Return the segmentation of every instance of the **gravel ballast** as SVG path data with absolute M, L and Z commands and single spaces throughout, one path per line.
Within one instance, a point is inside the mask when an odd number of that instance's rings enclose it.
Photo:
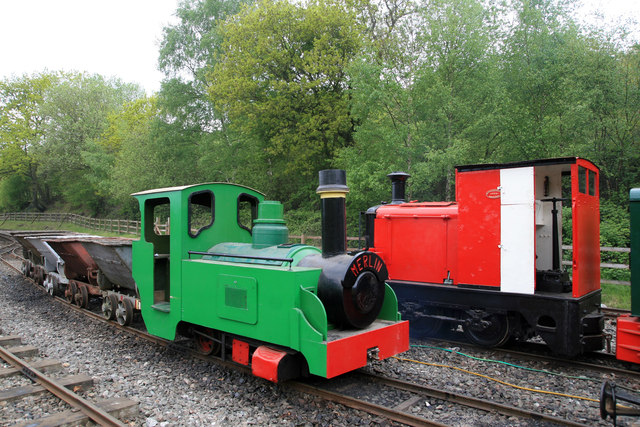
M 63 364 L 63 374 L 86 374 L 94 378 L 95 385 L 81 395 L 93 401 L 118 397 L 139 401 L 138 416 L 123 421 L 135 426 L 214 425 L 282 425 L 298 426 L 387 425 L 394 424 L 363 412 L 301 394 L 283 385 L 278 385 L 152 344 L 70 310 L 28 280 L 3 265 L 0 269 L 0 332 L 5 335 L 20 335 L 24 343 L 38 347 L 42 356 L 60 360 Z M 519 390 L 460 370 L 391 359 L 384 361 L 374 361 L 368 369 L 374 372 L 474 396 L 494 399 L 502 403 L 540 411 L 591 425 L 612 425 L 599 419 L 598 403 Z M 565 378 L 464 357 L 453 352 L 426 348 L 413 348 L 400 357 L 426 362 L 458 367 L 522 386 L 598 399 L 603 378 L 596 373 L 574 372 L 570 374 L 594 377 L 597 381 Z M 529 420 L 509 419 L 452 407 L 447 403 L 427 401 L 411 411 L 449 425 L 542 425 Z M 12 421 L 25 421 L 63 410 L 65 406 L 55 399 L 48 399 L 34 407 L 32 401 L 0 402 L 0 426 Z M 536 369 L 556 369 L 536 363 L 511 360 L 510 362 Z M 635 382 L 615 377 L 616 383 L 637 389 Z M 490 351 L 476 351 L 474 357 L 498 358 Z M 634 418 L 618 418 L 619 425 L 632 425 Z

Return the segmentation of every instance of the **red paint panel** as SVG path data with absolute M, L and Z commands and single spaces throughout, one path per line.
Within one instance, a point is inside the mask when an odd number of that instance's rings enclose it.
M 253 375 L 266 379 L 273 382 L 278 382 L 278 367 L 282 359 L 286 356 L 287 352 L 280 351 L 264 346 L 259 346 L 254 352 L 252 358 L 252 371 Z
M 249 365 L 249 344 L 245 342 L 238 340 L 234 339 L 232 345 L 232 360 L 235 362 L 246 366 Z
M 499 189 L 500 181 L 500 169 L 474 171 L 456 172 L 456 199 L 458 203 L 458 283 L 500 287 L 500 193 Z
M 331 378 L 367 365 L 367 353 L 369 349 L 378 348 L 378 359 L 382 360 L 405 351 L 409 349 L 409 321 L 403 321 L 333 341 L 327 342 L 327 378 Z
M 617 318 L 616 335 L 617 339 L 616 346 L 616 359 L 632 362 L 638 364 L 640 363 L 640 318 L 627 315 L 623 315 Z
M 449 275 L 454 281 L 457 277 L 456 265 L 457 249 L 457 225 L 458 207 L 454 202 L 444 203 L 411 203 L 383 206 L 378 209 L 375 227 L 375 251 L 382 253 L 389 272 L 389 278 L 393 280 L 440 283 Z
M 572 271 L 573 283 L 572 295 L 577 298 L 600 288 L 600 254 L 599 227 L 600 223 L 599 204 L 599 176 L 597 167 L 590 162 L 583 159 L 578 159 L 576 164 L 572 165 L 571 173 L 572 181 L 573 257 L 573 267 Z

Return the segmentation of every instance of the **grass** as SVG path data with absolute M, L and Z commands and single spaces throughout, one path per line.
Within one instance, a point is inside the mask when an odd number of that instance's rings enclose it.
M 602 304 L 608 307 L 613 308 L 627 309 L 628 311 L 631 307 L 631 286 L 622 285 L 602 284 Z
M 108 237 L 118 237 L 135 238 L 139 236 L 131 234 L 121 234 L 100 230 L 95 230 L 81 227 L 71 223 L 63 222 L 64 223 L 54 222 L 38 221 L 34 222 L 14 221 L 6 221 L 0 224 L 0 229 L 13 230 L 62 230 L 76 232 L 86 234 L 90 234 Z

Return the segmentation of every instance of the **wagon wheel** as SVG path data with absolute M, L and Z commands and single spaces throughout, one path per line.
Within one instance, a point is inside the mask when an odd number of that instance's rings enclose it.
M 108 294 L 107 296 L 103 298 L 102 309 L 103 317 L 108 320 L 114 320 L 116 317 L 116 312 L 118 304 L 118 300 L 116 295 L 112 294 Z
M 52 296 L 54 296 L 55 293 L 59 284 L 59 281 L 57 277 L 53 275 L 50 276 L 50 281 L 51 285 L 50 288 L 47 289 L 48 293 Z
M 116 314 L 115 312 L 117 322 L 122 326 L 126 326 L 130 324 L 132 320 L 133 316 L 133 308 L 132 304 L 129 299 L 125 298 L 119 302 L 116 309 Z
M 23 275 L 28 277 L 29 275 L 30 270 L 29 261 L 27 260 L 23 260 L 22 263 L 21 267 L 21 271 Z
M 202 331 L 195 331 L 195 342 L 196 350 L 201 354 L 205 355 L 218 354 L 220 350 L 220 332 L 209 329 L 206 329 Z
M 80 285 L 78 287 L 77 285 L 77 290 L 74 296 L 75 304 L 80 307 L 83 308 L 87 308 L 89 300 L 88 295 L 88 291 L 86 287 L 87 286 Z
M 48 275 L 46 280 L 45 280 L 43 286 L 44 284 L 45 289 L 49 294 L 53 296 L 55 287 L 57 283 L 56 277 L 52 274 L 50 274 L 51 275 Z
M 37 284 L 41 286 L 43 285 L 44 277 L 44 272 L 43 268 L 39 265 L 35 265 L 35 271 L 34 278 Z
M 488 313 L 480 319 L 469 317 L 463 327 L 465 336 L 473 343 L 481 346 L 490 347 L 495 347 L 504 344 L 509 338 L 510 327 L 508 318 L 505 314 L 492 313 Z
M 30 260 L 26 260 L 25 265 L 26 263 L 26 269 L 25 276 L 27 277 L 31 277 L 32 275 L 32 264 Z
M 65 298 L 69 303 L 73 303 L 74 301 L 75 294 L 77 293 L 77 286 L 73 281 L 69 281 L 69 282 L 65 291 Z
M 43 266 L 42 268 L 41 266 L 40 273 L 40 285 L 43 286 L 44 286 L 44 284 L 47 279 L 47 273 Z

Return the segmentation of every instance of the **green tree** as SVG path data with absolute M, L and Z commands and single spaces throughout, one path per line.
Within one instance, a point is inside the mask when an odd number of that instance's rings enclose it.
M 41 178 L 38 170 L 39 162 L 37 155 L 37 148 L 43 144 L 45 132 L 45 120 L 40 111 L 47 92 L 57 81 L 57 75 L 44 73 L 31 76 L 26 75 L 0 81 L 0 179 L 3 183 L 3 190 L 0 194 L 4 206 L 19 209 L 24 208 L 29 204 L 31 209 L 44 210 L 41 199 L 46 192 L 45 184 Z M 13 191 L 13 186 L 18 186 L 22 189 L 30 186 L 30 191 Z
M 593 95 L 589 105 L 592 119 L 590 123 L 588 144 L 582 148 L 582 152 L 601 167 L 601 194 L 619 204 L 627 205 L 629 188 L 640 186 L 640 45 L 635 45 L 621 52 L 616 52 L 611 44 L 607 44 L 589 59 L 594 63 L 585 81 L 588 86 L 587 90 Z
M 209 92 L 216 105 L 228 118 L 236 138 L 230 144 L 248 164 L 250 184 L 267 190 L 270 197 L 288 200 L 289 208 L 307 200 L 318 170 L 327 167 L 336 150 L 352 142 L 353 126 L 349 113 L 348 84 L 345 68 L 359 51 L 360 35 L 354 14 L 339 4 L 321 1 L 311 2 L 305 6 L 279 1 L 263 0 L 229 19 L 221 29 L 224 36 L 221 53 L 213 71 L 208 77 L 210 84 Z
M 208 94 L 209 83 L 205 76 L 213 70 L 223 37 L 218 28 L 228 17 L 238 13 L 245 0 L 191 0 L 181 3 L 176 13 L 180 23 L 165 28 L 159 56 L 160 67 L 166 76 L 158 96 L 158 106 L 160 110 L 152 130 L 156 143 L 153 148 L 163 153 L 159 154 L 178 161 L 171 162 L 172 172 L 162 175 L 168 180 L 167 185 L 183 184 L 194 181 L 222 181 L 236 178 L 234 171 L 244 166 L 230 149 L 226 118 L 217 111 Z
M 355 198 L 362 196 L 356 205 L 365 206 L 390 198 L 389 183 L 384 175 L 394 170 L 404 170 L 412 175 L 408 192 L 409 197 L 424 199 L 453 199 L 453 166 L 460 163 L 484 161 L 491 158 L 500 117 L 499 98 L 501 91 L 493 33 L 495 17 L 480 1 L 470 0 L 441 1 L 435 0 L 425 5 L 398 2 L 387 4 L 388 10 L 378 11 L 382 16 L 370 21 L 389 23 L 385 28 L 370 29 L 369 34 L 378 33 L 368 41 L 366 54 L 350 68 L 352 91 L 352 114 L 357 122 L 356 145 L 342 150 L 337 163 L 350 171 Z
M 121 108 L 124 103 L 143 96 L 139 86 L 123 83 L 118 80 L 106 80 L 100 75 L 69 74 L 62 77 L 58 84 L 49 89 L 45 100 L 40 109 L 40 114 L 46 118 L 44 142 L 41 147 L 41 167 L 54 191 L 73 207 L 79 209 L 87 209 L 93 214 L 104 208 L 105 201 L 94 184 L 98 180 L 93 177 L 94 168 L 87 160 L 94 157 L 84 155 L 90 143 L 101 136 L 107 125 L 107 118 L 110 113 Z
M 575 142 L 584 138 L 584 131 L 588 124 L 588 94 L 579 88 L 584 56 L 590 49 L 579 28 L 571 18 L 568 2 L 560 0 L 514 0 L 513 10 L 518 19 L 509 34 L 506 43 L 504 71 L 504 79 L 507 92 L 505 101 L 506 109 L 502 147 L 502 160 L 517 160 L 568 155 L 573 151 Z
M 96 141 L 97 148 L 93 151 L 97 157 L 92 164 L 106 164 L 102 178 L 95 186 L 103 193 L 108 193 L 112 200 L 122 214 L 133 217 L 137 214 L 137 205 L 130 193 L 163 186 L 165 169 L 170 162 L 168 158 L 163 158 L 158 152 L 152 133 L 152 128 L 160 112 L 157 106 L 157 98 L 141 98 L 125 104 L 122 109 L 109 115 L 107 127 L 101 138 Z

